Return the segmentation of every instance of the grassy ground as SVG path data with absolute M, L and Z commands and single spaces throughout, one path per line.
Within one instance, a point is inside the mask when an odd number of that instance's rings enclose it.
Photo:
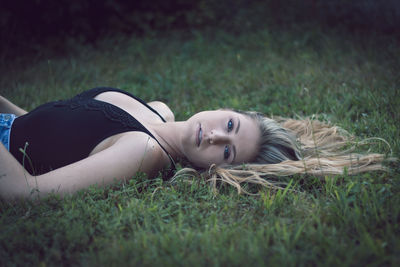
M 291 188 L 302 192 L 281 191 L 276 193 L 264 190 L 259 197 L 238 195 L 233 188 L 223 187 L 217 196 L 201 181 L 192 185 L 179 182 L 173 186 L 158 179 L 151 181 L 139 176 L 126 183 L 103 189 L 94 187 L 63 199 L 53 196 L 38 203 L 25 202 L 12 205 L 0 201 L 0 265 L 145 265 L 290 265 L 398 265 L 400 261 L 400 165 L 394 164 L 390 173 L 372 173 L 354 176 L 342 175 L 321 180 L 308 176 L 289 177 Z M 156 35 L 140 38 L 109 38 L 92 47 L 70 42 L 66 53 L 49 53 L 58 49 L 56 42 L 52 48 L 38 47 L 36 56 L 20 57 L 11 62 L 0 62 L 0 93 L 28 110 L 44 102 L 71 96 L 83 90 L 97 86 L 112 86 L 128 90 L 148 101 L 157 99 L 167 102 L 173 109 L 178 120 L 204 109 L 230 107 L 284 116 L 318 114 L 362 138 L 376 136 L 387 139 L 395 156 L 400 157 L 399 125 L 400 87 L 400 50 L 398 42 L 390 37 L 359 35 L 317 30 L 297 31 L 277 31 L 265 29 L 260 31 L 237 34 L 213 31 L 171 33 L 167 36 Z M 390 149 L 383 144 L 373 147 L 378 152 L 389 153 Z

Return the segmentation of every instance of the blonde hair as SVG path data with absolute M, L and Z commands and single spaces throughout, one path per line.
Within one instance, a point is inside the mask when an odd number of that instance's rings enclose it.
M 276 178 L 300 174 L 306 174 L 322 178 L 326 176 L 338 175 L 346 173 L 352 175 L 371 171 L 388 170 L 382 164 L 383 160 L 395 161 L 395 158 L 386 158 L 384 154 L 373 153 L 369 150 L 358 152 L 363 146 L 370 145 L 376 141 L 385 143 L 390 147 L 388 143 L 382 138 L 368 138 L 357 142 L 354 136 L 341 128 L 318 120 L 314 117 L 295 119 L 276 117 L 269 118 L 260 113 L 237 111 L 255 120 L 258 124 L 261 135 L 259 143 L 259 150 L 256 157 L 251 163 L 222 167 L 212 164 L 209 169 L 200 171 L 192 168 L 183 168 L 174 175 L 172 181 L 181 178 L 187 180 L 204 179 L 211 184 L 215 191 L 219 182 L 234 186 L 239 193 L 252 194 L 243 188 L 241 184 L 255 184 L 274 189 L 282 189 L 285 183 Z

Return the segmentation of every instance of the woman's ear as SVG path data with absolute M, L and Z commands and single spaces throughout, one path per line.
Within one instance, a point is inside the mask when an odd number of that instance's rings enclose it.
M 280 146 L 281 146 L 282 153 L 286 156 L 291 160 L 298 160 L 300 159 L 298 151 L 292 147 L 279 145 Z
M 288 145 L 280 144 L 274 143 L 276 144 L 270 144 L 269 148 L 268 146 L 268 151 L 266 151 L 264 161 L 267 163 L 274 164 L 279 163 L 286 160 L 292 160 L 296 161 L 300 159 L 300 158 L 296 149 Z

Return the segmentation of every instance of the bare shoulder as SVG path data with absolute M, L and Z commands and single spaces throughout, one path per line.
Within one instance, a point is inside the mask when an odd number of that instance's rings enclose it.
M 121 149 L 126 151 L 121 154 L 124 154 L 129 157 L 137 159 L 136 161 L 140 163 L 139 170 L 146 173 L 150 176 L 154 176 L 155 175 L 170 162 L 168 157 L 155 139 L 152 138 L 145 133 L 141 132 L 128 132 L 116 142 L 115 146 L 117 146 Z
M 175 119 L 175 117 L 173 113 L 169 107 L 163 102 L 159 101 L 153 101 L 148 103 L 146 103 L 154 109 L 168 122 L 174 121 Z
M 133 153 L 139 152 L 140 153 L 149 153 L 153 155 L 154 155 L 159 151 L 163 152 L 162 151 L 162 150 L 159 146 L 156 140 L 155 140 L 147 134 L 143 132 L 137 131 L 131 131 L 133 132 L 128 132 L 126 133 L 116 141 L 116 145 L 123 147 L 123 146 L 127 148 L 124 149 L 131 151 Z

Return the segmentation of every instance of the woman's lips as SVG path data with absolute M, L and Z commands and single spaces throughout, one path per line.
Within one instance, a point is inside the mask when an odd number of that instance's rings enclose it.
M 197 146 L 200 146 L 202 139 L 202 130 L 201 125 L 200 123 L 198 132 L 197 137 Z

